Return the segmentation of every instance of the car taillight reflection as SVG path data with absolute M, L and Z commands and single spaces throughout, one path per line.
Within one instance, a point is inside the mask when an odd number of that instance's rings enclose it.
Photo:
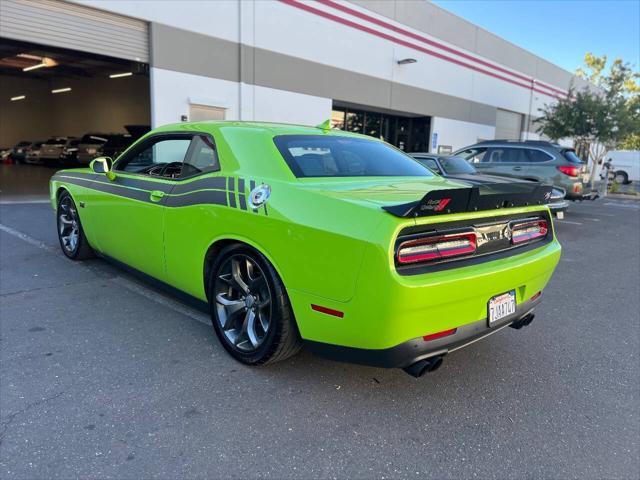
M 397 253 L 397 261 L 401 264 L 407 264 L 419 262 L 426 262 L 465 255 L 471 254 L 476 251 L 476 234 L 472 232 L 444 235 L 421 238 L 404 242 L 399 247 Z
M 548 230 L 548 226 L 547 221 L 543 219 L 529 221 L 521 223 L 515 223 L 511 225 L 512 235 L 511 244 L 516 245 L 531 241 L 540 238 L 546 237 Z

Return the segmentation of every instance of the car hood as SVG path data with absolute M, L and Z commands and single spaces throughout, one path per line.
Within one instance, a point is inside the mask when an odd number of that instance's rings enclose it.
M 334 178 L 328 179 L 308 178 L 300 180 L 304 188 L 331 197 L 365 205 L 386 206 L 421 200 L 430 191 L 466 187 L 470 185 L 460 182 L 436 176 L 433 177 L 400 177 Z

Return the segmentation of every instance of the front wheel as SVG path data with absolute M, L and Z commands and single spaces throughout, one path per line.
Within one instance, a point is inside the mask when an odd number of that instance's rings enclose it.
M 227 352 L 240 362 L 250 365 L 257 365 L 276 362 L 292 356 L 300 350 L 301 342 L 289 300 L 283 284 L 275 270 L 266 258 L 257 251 L 242 245 L 231 245 L 222 250 L 212 265 L 210 283 L 210 300 L 213 325 L 216 333 Z
M 75 203 L 68 192 L 63 192 L 58 200 L 57 217 L 58 237 L 63 253 L 69 258 L 75 260 L 84 260 L 94 256 L 93 251 L 89 245 L 83 230 Z

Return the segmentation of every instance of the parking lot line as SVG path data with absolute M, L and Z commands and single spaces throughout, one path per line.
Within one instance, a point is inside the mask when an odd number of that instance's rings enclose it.
M 556 218 L 555 222 L 558 223 L 568 224 L 577 225 L 582 225 L 582 223 L 580 222 L 576 222 L 564 220 L 557 220 Z
M 210 325 L 211 321 L 208 315 L 162 295 L 142 285 L 121 276 L 117 276 L 113 280 L 120 286 L 147 299 L 159 304 L 174 311 L 206 325 Z M 24 233 L 0 223 L 0 230 L 38 248 L 57 255 L 60 253 L 58 249 L 50 246 Z
M 54 253 L 58 253 L 57 249 L 45 244 L 45 243 L 33 238 L 26 234 L 0 223 L 0 230 L 15 237 L 20 239 L 38 248 Z
M 0 201 L 0 205 L 18 205 L 39 204 L 46 204 L 51 203 L 51 199 L 43 199 L 41 200 L 2 200 Z

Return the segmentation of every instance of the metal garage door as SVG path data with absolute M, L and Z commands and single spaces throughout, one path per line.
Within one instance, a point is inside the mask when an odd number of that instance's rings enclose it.
M 149 59 L 149 43 L 148 26 L 145 22 L 83 6 L 58 0 L 0 0 L 0 36 L 5 38 L 50 46 L 65 48 L 147 63 Z
M 499 139 L 520 140 L 522 131 L 523 121 L 523 115 L 518 113 L 499 109 L 497 111 L 495 139 Z

